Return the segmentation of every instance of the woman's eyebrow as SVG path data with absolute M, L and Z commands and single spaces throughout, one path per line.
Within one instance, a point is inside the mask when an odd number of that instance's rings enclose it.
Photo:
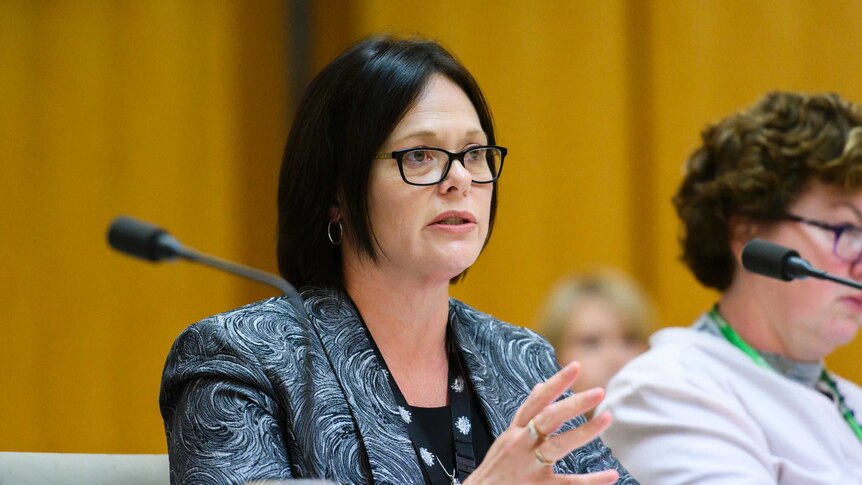
M 396 143 L 407 139 L 424 137 L 425 138 L 436 138 L 440 136 L 437 132 L 432 131 L 428 130 L 419 130 L 421 131 L 412 132 L 400 137 L 393 141 Z M 481 135 L 487 137 L 483 130 L 479 129 L 475 129 L 464 133 L 464 136 L 472 136 Z

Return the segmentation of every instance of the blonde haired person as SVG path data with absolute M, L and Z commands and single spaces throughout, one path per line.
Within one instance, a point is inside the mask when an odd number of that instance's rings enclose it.
M 575 360 L 582 364 L 581 376 L 572 388 L 576 391 L 606 386 L 610 378 L 626 364 L 648 348 L 648 339 L 656 320 L 653 304 L 636 282 L 621 271 L 610 269 L 599 269 L 587 273 L 567 276 L 559 281 L 548 294 L 538 320 L 541 332 L 556 350 L 558 362 L 563 365 Z

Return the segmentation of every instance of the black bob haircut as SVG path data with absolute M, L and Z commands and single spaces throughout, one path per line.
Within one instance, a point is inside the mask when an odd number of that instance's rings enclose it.
M 277 259 L 281 275 L 298 288 L 312 283 L 343 287 L 341 248 L 330 243 L 327 234 L 331 206 L 339 206 L 344 226 L 344 237 L 350 237 L 360 252 L 376 261 L 377 253 L 368 210 L 368 180 L 372 160 L 394 128 L 415 102 L 433 75 L 443 75 L 463 89 L 475 108 L 489 144 L 496 144 L 492 116 L 476 80 L 454 56 L 436 42 L 428 39 L 374 36 L 356 43 L 324 68 L 312 81 L 300 101 L 288 138 L 279 175 Z M 494 224 L 497 201 L 497 182 L 495 182 L 491 203 L 488 239 Z

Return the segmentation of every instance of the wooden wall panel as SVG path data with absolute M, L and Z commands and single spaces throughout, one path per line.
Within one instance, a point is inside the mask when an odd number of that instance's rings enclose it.
M 103 452 L 163 452 L 166 448 L 157 399 L 162 365 L 172 341 L 184 326 L 205 316 L 245 303 L 256 288 L 208 269 L 179 264 L 156 267 L 109 251 L 104 237 L 108 223 L 117 214 L 131 214 L 164 225 L 189 246 L 239 260 L 262 239 L 272 248 L 272 221 L 258 230 L 244 225 L 250 214 L 243 203 L 253 191 L 246 182 L 254 153 L 277 157 L 286 134 L 283 35 L 284 10 L 279 2 L 259 3 L 263 16 L 251 24 L 243 23 L 239 4 L 227 2 L 12 2 L 0 8 L 0 165 L 2 277 L 0 281 L 0 332 L 4 335 L 1 357 L 0 450 Z M 265 94 L 271 104 L 253 115 L 240 113 L 254 105 L 242 98 L 261 95 L 241 86 L 249 78 L 238 67 L 256 65 L 258 74 L 275 81 L 275 92 Z M 278 42 L 269 50 L 248 50 L 250 33 Z M 267 139 L 279 139 L 277 147 L 248 150 L 248 146 Z
M 0 10 L 0 215 L 0 329 L 2 333 L 0 421 L 0 450 L 107 452 L 164 452 L 165 444 L 156 400 L 163 360 L 178 331 L 199 318 L 273 293 L 207 269 L 184 265 L 153 266 L 110 252 L 103 239 L 106 226 L 114 215 L 124 212 L 161 223 L 190 246 L 274 271 L 275 184 L 290 113 L 290 2 L 173 2 L 34 2 L 10 0 Z M 495 113 L 500 142 L 511 149 L 502 181 L 498 225 L 489 248 L 454 294 L 479 308 L 518 324 L 530 325 L 545 290 L 563 274 L 605 263 L 633 272 L 656 297 L 666 325 L 685 325 L 716 298 L 698 286 L 677 261 L 677 223 L 669 202 L 704 124 L 748 105 L 768 89 L 833 90 L 860 102 L 862 4 L 854 1 L 709 0 L 654 2 L 639 0 L 456 1 L 322 0 L 311 4 L 311 64 L 317 70 L 352 40 L 376 31 L 417 33 L 439 39 L 469 67 L 485 90 Z M 857 362 L 862 343 L 859 339 L 829 360 L 834 369 L 862 383 Z

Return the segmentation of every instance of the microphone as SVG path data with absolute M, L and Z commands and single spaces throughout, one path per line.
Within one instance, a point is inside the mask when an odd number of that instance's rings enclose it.
M 110 224 L 108 232 L 108 241 L 111 247 L 124 253 L 154 262 L 165 260 L 173 260 L 179 257 L 183 249 L 181 244 L 163 229 L 152 224 L 134 219 L 126 216 L 119 216 Z
M 165 230 L 155 225 L 126 216 L 119 216 L 112 221 L 108 229 L 107 238 L 110 246 L 119 251 L 133 256 L 154 262 L 175 260 L 180 258 L 205 265 L 262 283 L 273 287 L 290 296 L 292 300 L 301 299 L 295 289 L 286 280 L 270 273 L 215 257 L 184 246 Z
M 746 243 L 743 249 L 741 258 L 743 267 L 749 272 L 785 281 L 810 277 L 827 280 L 858 289 L 862 289 L 862 283 L 832 275 L 823 270 L 814 267 L 795 250 L 760 239 L 755 238 Z

